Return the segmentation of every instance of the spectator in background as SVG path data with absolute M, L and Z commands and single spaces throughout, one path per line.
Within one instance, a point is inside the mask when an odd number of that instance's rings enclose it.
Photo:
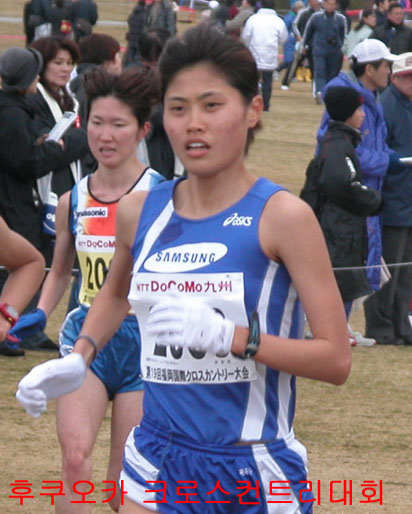
M 311 45 L 314 62 L 314 75 L 315 97 L 317 103 L 321 103 L 322 99 L 322 91 L 325 85 L 338 74 L 342 66 L 343 54 L 341 48 L 347 35 L 347 25 L 345 16 L 337 12 L 337 0 L 324 0 L 324 10 L 313 14 L 306 26 L 302 42 L 304 51 L 309 44 Z
M 391 267 L 391 276 L 381 289 L 368 298 L 364 303 L 366 327 L 366 335 L 377 340 L 378 344 L 412 345 L 412 331 L 409 319 L 409 306 L 412 295 L 412 266 Z M 412 262 L 412 171 L 410 166 L 406 165 L 399 170 L 389 169 L 384 181 L 382 193 L 383 197 L 382 220 L 382 240 L 383 256 L 387 264 L 408 263 Z M 388 131 L 386 141 L 391 149 L 401 155 L 412 156 L 412 53 L 400 54 L 400 59 L 393 64 L 391 80 L 391 85 L 381 94 L 381 103 Z
M 172 5 L 168 0 L 156 0 L 147 8 L 146 17 L 146 28 L 161 28 L 166 30 L 172 35 L 176 34 L 176 23 Z
M 43 66 L 40 72 L 40 80 L 37 88 L 39 92 L 28 99 L 35 112 L 35 128 L 39 136 L 50 131 L 66 110 L 78 112 L 78 101 L 68 93 L 67 88 L 72 70 L 80 55 L 77 45 L 71 40 L 60 36 L 51 36 L 46 38 L 42 38 L 32 43 L 32 47 L 39 51 L 43 58 Z M 82 129 L 74 127 L 69 128 L 68 133 L 74 137 L 74 143 L 66 142 L 68 149 L 73 156 L 70 165 L 59 171 L 53 169 L 50 188 L 59 197 L 64 193 L 72 188 L 81 177 L 81 170 L 76 161 L 88 152 L 86 133 Z M 39 186 L 41 198 L 45 181 L 51 177 L 46 177 Z
M 289 86 L 296 72 L 296 78 L 299 80 L 305 80 L 306 83 L 313 79 L 313 65 L 312 40 L 307 40 L 304 52 L 302 46 L 303 35 L 307 24 L 312 15 L 320 10 L 322 5 L 320 0 L 308 0 L 308 7 L 298 12 L 292 23 L 292 29 L 295 35 L 296 41 L 299 43 L 298 50 L 300 54 L 296 64 L 295 71 L 292 70 L 292 73 L 288 73 L 286 85 Z
M 150 129 L 148 134 L 144 140 L 142 140 L 138 148 L 138 155 L 141 160 L 164 175 L 167 179 L 171 179 L 175 176 L 180 175 L 183 171 L 180 161 L 176 158 L 163 125 L 163 108 L 160 102 L 154 107 L 152 115 L 150 119 Z M 151 70 L 156 69 L 158 60 L 163 49 L 168 40 L 171 36 L 167 30 L 159 28 L 157 29 L 150 29 L 142 33 L 139 39 L 139 46 L 141 54 L 142 65 Z
M 387 130 L 381 105 L 377 101 L 377 92 L 387 86 L 391 63 L 399 58 L 395 55 L 390 53 L 389 49 L 380 41 L 372 39 L 366 39 L 353 48 L 351 68 L 348 72 L 343 71 L 326 85 L 325 93 L 330 86 L 345 86 L 355 88 L 363 98 L 363 108 L 365 112 L 365 119 L 360 128 L 362 138 L 356 149 L 356 154 L 359 160 L 362 181 L 366 186 L 382 192 L 383 183 L 387 172 L 395 172 L 403 168 L 398 154 L 389 148 L 386 142 Z M 368 254 L 367 263 L 369 267 L 367 271 L 369 282 L 373 290 L 379 290 L 381 274 L 380 269 L 382 251 L 381 228 L 381 220 L 379 215 L 367 217 L 368 243 Z M 328 128 L 329 114 L 325 110 L 317 135 L 319 143 Z
M 336 268 L 355 268 L 365 266 L 367 255 L 367 242 L 366 217 L 375 214 L 381 202 L 381 195 L 377 190 L 368 187 L 362 183 L 359 161 L 354 150 L 361 140 L 360 128 L 365 116 L 362 105 L 363 101 L 361 94 L 354 87 L 340 86 L 329 86 L 325 95 L 325 106 L 330 118 L 327 131 L 320 144 L 319 153 L 319 182 L 318 186 L 322 199 L 322 206 L 319 219 L 324 234 L 338 286 L 345 308 L 348 322 L 353 301 L 357 298 L 365 296 L 372 292 L 365 269 L 353 269 L 340 271 Z M 359 337 L 357 342 L 349 337 L 351 344 L 361 342 Z M 364 346 L 367 340 L 363 338 Z M 370 346 L 376 341 L 370 341 Z
M 281 89 L 285 90 L 289 89 L 288 84 L 288 74 L 293 61 L 295 55 L 296 37 L 292 27 L 294 19 L 301 10 L 304 9 L 305 5 L 301 0 L 297 0 L 293 5 L 290 11 L 285 15 L 283 19 L 287 28 L 288 32 L 288 38 L 283 47 L 283 61 L 276 69 L 277 73 L 283 70 L 286 70 L 283 77 L 282 82 Z
M 390 4 L 390 0 L 376 0 L 375 3 L 376 23 L 376 27 L 382 25 L 386 22 L 387 16 L 387 12 Z
M 392 53 L 399 55 L 400 53 L 412 52 L 412 29 L 405 25 L 404 20 L 404 10 L 400 3 L 390 3 L 387 13 L 387 18 L 384 24 L 378 26 L 374 29 L 369 37 L 380 40 L 388 46 Z
M 210 17 L 210 23 L 215 24 L 223 30 L 225 30 L 226 21 L 231 20 L 235 18 L 239 11 L 235 4 L 235 0 L 222 0 L 219 6 L 212 10 Z
M 26 48 L 34 39 L 36 19 L 34 12 L 33 7 L 35 0 L 30 0 L 25 2 L 23 10 L 23 21 L 24 31 L 26 38 L 26 44 L 25 42 Z
M 71 5 L 71 1 L 61 0 L 54 0 L 51 6 L 49 11 L 50 21 L 52 25 L 52 35 L 57 35 L 72 36 L 73 32 L 72 16 Z
M 366 9 L 361 11 L 360 16 L 360 20 L 358 24 L 353 28 L 349 32 L 342 49 L 345 54 L 350 57 L 355 46 L 362 41 L 370 36 L 376 24 L 376 16 L 375 12 L 371 9 Z
M 127 20 L 129 29 L 126 34 L 126 38 L 128 45 L 124 56 L 123 63 L 125 67 L 132 65 L 141 64 L 140 59 L 139 38 L 145 28 L 146 15 L 145 0 L 138 0 Z
M 247 20 L 251 15 L 255 13 L 256 0 L 242 0 L 241 6 L 239 11 L 233 19 L 227 19 L 225 23 L 225 29 L 227 33 L 236 37 L 239 37 Z
M 72 0 L 72 11 L 73 29 L 76 41 L 79 41 L 81 37 L 91 34 L 92 28 L 96 23 L 98 18 L 98 8 L 96 3 L 92 0 Z
M 261 0 L 261 6 L 257 13 L 249 17 L 242 32 L 242 39 L 251 52 L 256 62 L 257 67 L 260 73 L 262 82 L 262 93 L 264 104 L 264 111 L 269 111 L 272 88 L 273 73 L 277 66 L 279 47 L 285 43 L 288 37 L 288 31 L 284 22 L 276 13 L 273 0 Z
M 49 236 L 42 232 L 43 218 L 43 204 L 32 194 L 37 188 L 37 179 L 49 174 L 50 170 L 56 170 L 56 174 L 63 171 L 73 159 L 72 146 L 81 148 L 84 135 L 68 133 L 63 138 L 64 142 L 46 141 L 44 137 L 39 138 L 33 127 L 35 112 L 31 103 L 26 102 L 26 98 L 35 94 L 39 74 L 42 70 L 43 60 L 41 54 L 36 50 L 11 47 L 4 52 L 0 59 L 0 72 L 2 83 L 0 94 L 0 214 L 11 229 L 23 236 L 45 255 L 51 255 Z M 0 288 L 2 288 L 7 277 L 7 272 L 0 270 Z M 39 341 L 40 346 L 44 341 L 47 350 L 48 340 Z

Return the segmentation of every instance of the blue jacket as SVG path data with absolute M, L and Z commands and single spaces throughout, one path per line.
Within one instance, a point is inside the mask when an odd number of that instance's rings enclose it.
M 296 15 L 295 15 L 294 11 L 290 10 L 283 18 L 288 31 L 288 40 L 284 43 L 283 48 L 284 57 L 283 58 L 284 62 L 288 63 L 292 62 L 294 56 L 296 39 L 294 34 L 292 28 L 293 21 Z
M 332 15 L 326 13 L 323 9 L 313 14 L 306 25 L 303 37 L 303 46 L 311 45 L 312 55 L 326 55 L 330 54 L 341 53 L 341 48 L 345 39 L 347 31 L 347 25 L 346 18 L 340 13 L 335 11 Z
M 386 141 L 390 148 L 400 154 L 406 156 L 412 156 L 412 102 L 395 87 L 392 83 L 382 94 L 380 100 L 383 110 L 388 132 Z M 383 198 L 382 221 L 384 225 L 401 227 L 412 226 L 412 166 L 404 166 L 402 170 L 393 173 L 389 168 L 383 186 Z
M 365 113 L 365 118 L 360 130 L 363 138 L 355 150 L 359 161 L 362 178 L 362 182 L 369 187 L 382 192 L 384 179 L 388 170 L 390 150 L 386 142 L 387 130 L 381 106 L 378 101 L 376 94 L 364 87 L 352 72 L 341 72 L 327 84 L 323 93 L 331 86 L 341 86 L 352 87 L 359 91 L 363 98 L 363 106 Z M 367 264 L 371 266 L 380 264 L 382 252 L 381 227 L 381 221 L 380 216 L 367 217 L 368 245 L 368 253 Z M 380 268 L 369 268 L 368 275 L 371 285 L 375 290 L 379 289 L 380 279 Z M 322 139 L 328 127 L 329 116 L 325 110 L 317 135 L 318 143 Z

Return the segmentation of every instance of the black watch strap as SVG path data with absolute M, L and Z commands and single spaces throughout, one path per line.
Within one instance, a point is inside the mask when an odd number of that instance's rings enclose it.
M 249 319 L 249 335 L 247 343 L 244 352 L 240 355 L 237 356 L 242 359 L 248 359 L 253 357 L 257 352 L 259 348 L 260 342 L 260 329 L 259 316 L 257 311 L 253 311 Z

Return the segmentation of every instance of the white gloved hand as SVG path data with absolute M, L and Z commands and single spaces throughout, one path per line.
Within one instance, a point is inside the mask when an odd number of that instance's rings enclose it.
M 235 324 L 199 300 L 171 297 L 154 305 L 149 314 L 147 322 L 147 334 L 155 338 L 157 344 L 187 347 L 197 350 L 210 351 L 216 354 L 226 354 L 230 352 L 233 339 Z
M 47 401 L 60 396 L 71 392 L 79 388 L 83 382 L 86 372 L 86 365 L 82 356 L 77 353 L 72 353 L 63 358 L 50 360 L 36 366 L 19 382 L 16 397 L 19 402 L 29 415 L 35 417 L 39 417 L 41 413 L 47 411 Z

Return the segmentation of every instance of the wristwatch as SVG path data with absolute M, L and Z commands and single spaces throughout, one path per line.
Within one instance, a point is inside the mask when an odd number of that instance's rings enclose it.
M 2 303 L 1 305 L 0 303 L 0 314 L 11 324 L 12 328 L 18 320 L 19 316 L 18 313 L 13 307 L 6 303 Z

